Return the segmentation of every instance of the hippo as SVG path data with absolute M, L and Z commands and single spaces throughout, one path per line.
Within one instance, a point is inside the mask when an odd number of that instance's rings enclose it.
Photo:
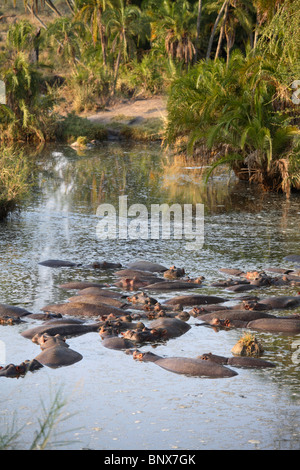
M 300 255 L 289 255 L 285 257 L 284 260 L 289 261 L 293 263 L 300 263 Z
M 199 288 L 200 284 L 192 282 L 181 280 L 183 281 L 170 281 L 156 282 L 152 284 L 147 284 L 144 288 L 143 290 L 162 291 L 179 290 L 192 289 Z
M 37 263 L 40 265 L 53 268 L 66 267 L 74 267 L 81 266 L 71 261 L 59 260 L 54 259 L 50 259 Z
M 237 357 L 233 356 L 228 358 L 223 356 L 215 355 L 211 353 L 205 353 L 198 357 L 203 360 L 212 361 L 219 364 L 225 365 L 229 365 L 234 367 L 249 368 L 273 368 L 277 366 L 273 363 L 260 358 L 246 357 Z
M 47 313 L 36 313 L 26 316 L 27 320 L 28 318 L 33 319 L 42 320 L 44 321 L 56 319 L 62 319 L 62 315 L 61 314 Z
M 238 276 L 245 275 L 245 272 L 239 269 L 231 268 L 220 268 L 219 271 L 225 274 L 227 274 L 233 276 Z
M 7 315 L 5 316 L 0 316 L 0 325 L 14 325 L 22 323 L 24 323 L 24 321 L 20 319 L 22 318 L 16 317 L 12 317 Z
M 296 296 L 280 296 L 268 297 L 264 299 L 259 300 L 259 304 L 267 306 L 267 308 L 272 309 L 284 309 L 293 308 L 299 306 L 300 306 L 300 295 Z
M 103 270 L 121 268 L 122 266 L 122 264 L 118 263 L 113 263 L 105 261 L 101 262 L 95 261 L 94 263 L 93 261 L 90 265 L 84 266 L 82 267 L 86 269 L 92 268 L 95 269 L 99 269 Z
M 276 318 L 262 318 L 251 321 L 247 324 L 247 328 L 256 330 L 260 330 L 277 333 L 283 333 L 288 334 L 295 335 L 300 333 L 300 319 L 288 318 L 282 318 L 278 317 Z
M 135 347 L 135 343 L 123 337 L 116 336 L 112 335 L 113 336 L 107 336 L 103 338 L 102 343 L 102 344 L 105 348 L 117 350 L 125 350 L 130 349 Z
M 69 303 L 76 303 L 80 302 L 89 304 L 94 305 L 103 305 L 103 304 L 116 307 L 121 309 L 126 307 L 129 305 L 125 302 L 111 297 L 109 297 L 98 295 L 90 294 L 82 295 L 84 294 L 78 296 L 74 296 L 67 299 Z
M 133 304 L 137 304 L 146 305 L 148 306 L 157 304 L 157 300 L 154 298 L 149 296 L 143 292 L 140 292 L 131 297 L 127 297 L 127 300 Z
M 33 372 L 43 367 L 44 366 L 35 359 L 31 360 L 27 360 L 18 365 L 10 364 L 4 367 L 0 367 L 0 377 L 16 378 L 23 377 L 28 373 L 26 372 Z
M 233 292 L 246 292 L 257 288 L 258 286 L 249 283 L 247 284 L 238 284 L 227 287 L 226 286 L 226 290 Z
M 24 317 L 31 314 L 33 312 L 30 312 L 24 308 L 20 307 L 18 307 L 6 304 L 0 304 L 0 317 L 2 318 L 6 317 L 17 318 Z
M 142 271 L 155 272 L 163 272 L 168 270 L 168 268 L 160 264 L 151 262 L 144 260 L 138 260 L 128 265 L 128 268 L 131 269 Z
M 123 289 L 129 290 L 133 290 L 141 288 L 147 286 L 149 283 L 149 281 L 141 279 L 135 276 L 132 278 L 122 278 L 114 284 L 114 286 L 119 287 Z
M 266 269 L 265 267 L 265 271 L 277 274 L 287 274 L 293 271 L 292 269 L 283 268 L 271 267 L 267 267 Z
M 133 279 L 133 278 L 141 280 L 148 280 L 150 283 L 153 279 L 154 282 L 159 279 L 159 280 L 163 280 L 158 277 L 155 273 L 151 272 L 134 269 L 131 269 L 127 268 L 114 272 L 114 275 L 120 278 L 124 278 Z
M 93 317 L 101 315 L 108 314 L 112 313 L 116 315 L 124 315 L 124 309 L 123 309 L 105 304 L 94 305 L 85 303 L 78 300 L 78 302 L 74 302 L 61 304 L 56 304 L 45 306 L 41 310 L 49 313 L 60 313 L 63 315 L 77 316 L 88 317 Z
M 47 334 L 40 335 L 36 335 L 31 341 L 38 343 L 43 351 L 34 359 L 43 365 L 52 368 L 56 368 L 64 366 L 68 366 L 80 361 L 83 357 L 81 354 L 69 348 L 69 345 L 65 341 L 63 337 L 58 334 L 54 336 L 51 336 Z
M 216 312 L 220 310 L 221 311 L 229 310 L 231 309 L 223 305 L 216 304 L 212 304 L 210 305 L 206 305 L 204 308 L 203 306 L 199 307 L 193 307 L 193 309 L 188 312 L 190 316 L 195 317 L 197 317 L 203 315 L 207 313 Z
M 148 328 L 144 327 L 144 328 L 131 329 L 120 333 L 124 338 L 129 340 L 132 342 L 142 344 L 150 342 L 156 342 L 164 340 L 167 338 L 167 330 L 162 328 Z
M 103 322 L 92 323 L 88 324 L 76 323 L 71 323 L 66 321 L 65 323 L 58 321 L 57 322 L 53 321 L 48 323 L 47 322 L 42 325 L 37 326 L 24 331 L 21 334 L 24 338 L 31 339 L 38 334 L 46 334 L 53 336 L 57 334 L 63 336 L 70 337 L 82 335 L 86 333 L 93 332 L 98 332 L 99 328 L 103 325 Z
M 164 302 L 164 304 L 169 305 L 194 306 L 195 305 L 205 305 L 209 304 L 226 302 L 228 299 L 210 295 L 201 295 L 193 294 L 195 295 L 178 296 L 168 300 Z
M 236 372 L 225 366 L 212 361 L 209 361 L 197 358 L 179 357 L 174 357 L 164 358 L 153 353 L 149 352 L 142 353 L 138 351 L 133 351 L 133 359 L 145 362 L 152 362 L 167 371 L 194 377 L 219 378 L 229 378 L 238 375 Z
M 116 291 L 102 288 L 94 287 L 88 287 L 86 288 L 80 289 L 77 294 L 78 295 L 99 295 L 105 297 L 109 297 L 113 298 L 120 299 L 124 297 L 124 294 L 120 293 Z
M 171 266 L 168 270 L 164 271 L 163 274 L 164 278 L 169 279 L 176 279 L 184 276 L 185 274 L 185 270 L 182 268 L 176 268 L 175 266 Z
M 175 318 L 161 317 L 151 322 L 151 329 L 161 330 L 165 330 L 164 333 L 164 339 L 168 339 L 178 337 L 187 332 L 191 327 L 191 326 L 184 321 L 180 320 L 181 319 Z
M 273 315 L 267 313 L 263 311 L 243 310 L 220 310 L 213 312 L 204 314 L 199 316 L 200 320 L 205 322 L 209 322 L 216 318 L 222 320 L 239 320 L 248 322 L 254 320 L 261 318 L 277 318 Z

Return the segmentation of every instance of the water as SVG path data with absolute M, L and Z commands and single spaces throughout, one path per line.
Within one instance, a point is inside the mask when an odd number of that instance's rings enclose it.
M 205 284 L 194 292 L 221 295 L 232 301 L 240 296 L 221 289 L 209 287 L 211 282 L 225 277 L 217 270 L 222 267 L 237 267 L 243 269 L 263 269 L 269 266 L 294 267 L 283 260 L 286 255 L 299 252 L 300 233 L 299 228 L 300 198 L 294 193 L 288 201 L 281 194 L 268 194 L 224 174 L 218 174 L 205 188 L 199 177 L 201 170 L 198 163 L 163 155 L 157 144 L 132 146 L 109 143 L 98 149 L 83 151 L 79 154 L 69 147 L 59 146 L 46 148 L 37 158 L 37 185 L 31 199 L 16 213 L 0 225 L 0 302 L 24 307 L 33 312 L 39 312 L 44 305 L 65 301 L 71 294 L 58 288 L 59 284 L 73 280 L 85 280 L 113 282 L 112 272 L 78 268 L 51 269 L 37 264 L 46 259 L 62 259 L 88 264 L 96 260 L 116 261 L 125 265 L 132 260 L 141 258 L 171 266 L 184 267 L 189 276 L 205 276 Z M 97 332 L 66 340 L 68 345 L 83 355 L 83 360 L 71 366 L 53 370 L 46 367 L 19 379 L 1 378 L 0 432 L 22 429 L 16 446 L 21 449 L 28 448 L 32 442 L 44 409 L 48 410 L 59 390 L 66 402 L 51 442 L 54 449 L 63 441 L 62 447 L 68 449 L 145 450 L 264 449 L 299 449 L 300 437 L 299 406 L 299 364 L 293 358 L 295 337 L 262 333 L 255 334 L 265 349 L 264 358 L 276 363 L 277 368 L 261 370 L 236 369 L 239 375 L 226 379 L 204 379 L 172 374 L 151 363 L 138 363 L 125 353 L 104 348 Z M 128 204 L 181 203 L 203 203 L 205 207 L 205 244 L 200 252 L 186 251 L 186 240 L 99 240 L 96 235 L 98 205 L 105 202 L 118 206 L 118 197 L 128 195 Z M 184 335 L 154 349 L 157 354 L 167 356 L 177 355 L 193 357 L 208 352 L 230 356 L 230 350 L 242 335 L 242 330 L 219 331 L 197 326 L 198 319 L 190 318 L 192 328 Z M 18 364 L 37 355 L 39 347 L 21 336 L 20 332 L 41 322 L 27 319 L 25 324 L 0 327 L 2 365 L 9 363 Z M 297 288 L 265 288 L 259 294 L 296 294 Z M 179 294 L 174 292 L 154 296 L 160 300 Z M 153 350 L 150 345 L 141 349 Z

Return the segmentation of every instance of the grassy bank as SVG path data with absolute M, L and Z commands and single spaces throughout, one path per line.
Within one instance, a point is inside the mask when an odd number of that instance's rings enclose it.
M 7 148 L 0 148 L 0 220 L 2 220 L 24 200 L 29 193 L 31 172 L 30 165 L 22 152 Z

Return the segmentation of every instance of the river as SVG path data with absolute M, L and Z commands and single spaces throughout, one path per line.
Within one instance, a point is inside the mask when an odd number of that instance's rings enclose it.
M 300 239 L 300 194 L 292 194 L 289 200 L 281 194 L 264 192 L 221 171 L 206 186 L 201 182 L 199 163 L 164 154 L 157 143 L 132 145 L 109 142 L 99 147 L 78 152 L 67 146 L 48 146 L 36 158 L 37 166 L 36 185 L 31 198 L 5 221 L 0 223 L 0 303 L 20 306 L 37 313 L 45 305 L 66 301 L 71 293 L 56 286 L 72 280 L 88 280 L 111 283 L 115 281 L 113 271 L 79 268 L 50 268 L 37 264 L 45 259 L 63 259 L 86 265 L 101 260 L 118 262 L 125 266 L 135 259 L 144 259 L 170 266 L 183 267 L 189 277 L 204 276 L 204 282 L 195 292 L 226 296 L 229 301 L 238 299 L 241 295 L 210 286 L 211 282 L 226 278 L 218 270 L 224 267 L 262 270 L 269 266 L 294 268 L 293 264 L 284 261 L 285 255 L 299 253 Z M 264 358 L 275 363 L 277 368 L 259 370 L 237 369 L 238 375 L 232 378 L 220 379 L 193 378 L 168 372 L 151 363 L 136 362 L 129 354 L 104 348 L 97 332 L 67 339 L 71 348 L 81 353 L 84 359 L 72 366 L 53 369 L 47 367 L 18 379 L 1 378 L 0 433 L 22 429 L 17 439 L 17 449 L 29 449 L 39 422 L 59 392 L 66 402 L 48 447 L 71 449 L 140 450 L 275 449 L 294 450 L 300 448 L 300 424 L 299 415 L 300 393 L 299 355 L 295 354 L 297 337 L 262 332 L 254 334 L 265 348 Z M 185 239 L 98 239 L 96 230 L 99 219 L 96 214 L 98 205 L 108 203 L 117 207 L 120 196 L 128 196 L 128 206 L 138 203 L 150 208 L 150 204 L 204 204 L 204 244 L 201 249 L 189 251 Z M 197 326 L 198 318 L 190 318 L 191 329 L 185 335 L 156 346 L 155 353 L 165 356 L 195 356 L 208 352 L 229 356 L 231 349 L 243 334 L 241 329 L 221 330 Z M 40 347 L 21 336 L 21 332 L 41 321 L 28 319 L 22 325 L 0 326 L 1 365 L 8 363 L 18 364 L 37 355 Z M 268 287 L 260 290 L 258 295 L 296 295 L 296 287 Z M 180 293 L 161 293 L 155 296 L 160 301 Z M 154 350 L 149 344 L 143 350 Z

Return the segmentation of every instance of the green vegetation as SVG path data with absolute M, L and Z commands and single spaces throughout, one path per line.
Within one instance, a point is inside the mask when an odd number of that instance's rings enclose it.
M 226 165 L 233 169 L 238 177 L 261 184 L 265 189 L 284 191 L 288 196 L 292 189 L 300 189 L 299 114 L 297 83 L 300 79 L 299 36 L 295 33 L 300 27 L 300 0 L 65 0 L 6 0 L 0 9 L 0 77 L 6 84 L 6 104 L 0 104 L 0 141 L 4 143 L 21 142 L 61 141 L 70 142 L 82 137 L 99 140 L 107 138 L 107 128 L 93 124 L 84 117 L 120 100 L 162 94 L 168 97 L 168 117 L 166 127 L 162 121 L 147 121 L 134 126 L 117 122 L 120 137 L 141 140 L 152 140 L 163 135 L 165 144 L 185 153 L 190 153 L 210 164 L 207 178 L 217 165 Z
M 31 174 L 30 165 L 22 152 L 7 148 L 0 148 L 0 220 L 2 219 L 24 199 L 28 195 L 30 186 L 29 181 Z

